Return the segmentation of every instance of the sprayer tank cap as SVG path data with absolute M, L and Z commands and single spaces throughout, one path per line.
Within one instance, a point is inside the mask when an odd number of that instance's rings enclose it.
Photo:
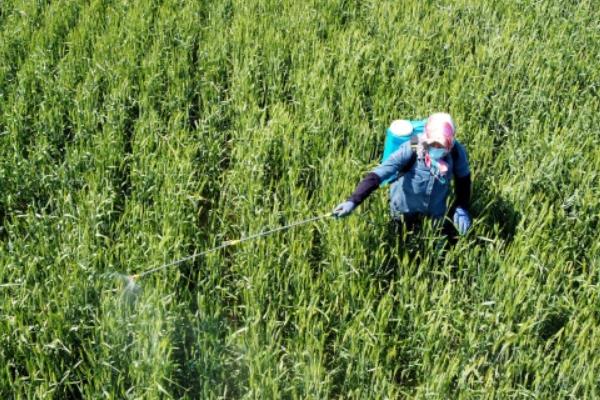
M 389 131 L 395 136 L 406 136 L 411 135 L 413 131 L 413 127 L 411 123 L 409 121 L 405 120 L 394 120 L 391 124 L 389 128 Z

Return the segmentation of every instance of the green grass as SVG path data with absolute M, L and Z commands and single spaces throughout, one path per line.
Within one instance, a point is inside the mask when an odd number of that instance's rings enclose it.
M 598 2 L 350 1 L 309 2 L 239 1 L 62 1 L 4 1 L 0 6 L 0 398 L 592 398 L 600 396 L 599 221 L 600 154 L 597 131 L 600 35 Z M 136 273 L 246 235 L 330 211 L 380 159 L 385 129 L 392 119 L 424 117 L 440 109 L 453 114 L 459 139 L 468 149 L 474 179 L 473 230 L 444 255 L 432 226 L 398 242 L 388 237 L 387 193 L 379 190 L 347 220 L 327 220 L 226 249 L 143 278 L 135 302 L 127 301 L 116 273 Z

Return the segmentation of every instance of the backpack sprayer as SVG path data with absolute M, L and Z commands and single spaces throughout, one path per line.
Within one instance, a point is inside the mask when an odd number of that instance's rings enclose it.
M 326 214 L 302 220 L 283 226 L 265 231 L 238 239 L 226 241 L 217 246 L 191 255 L 166 264 L 164 264 L 140 273 L 130 275 L 126 277 L 126 290 L 134 290 L 136 287 L 136 281 L 141 278 L 148 275 L 180 264 L 193 259 L 240 243 L 267 236 L 277 232 L 286 230 L 315 221 L 334 216 L 332 212 Z
M 424 132 L 425 125 L 427 120 L 394 120 L 386 131 L 386 136 L 384 144 L 384 149 L 381 161 L 382 162 L 386 161 L 390 156 L 393 153 L 400 148 L 400 146 L 409 141 L 413 142 L 418 136 Z M 398 172 L 395 175 L 382 182 L 380 186 L 385 186 L 398 178 Z

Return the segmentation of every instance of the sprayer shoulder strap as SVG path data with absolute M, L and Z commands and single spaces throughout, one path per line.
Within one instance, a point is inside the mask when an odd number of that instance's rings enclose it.
M 417 158 L 417 154 L 415 150 L 413 149 L 412 153 L 411 151 L 411 156 L 409 160 L 405 165 L 400 171 L 400 172 L 402 175 L 407 173 L 412 168 L 415 163 Z
M 419 140 L 417 135 L 412 135 L 410 141 L 410 145 L 412 152 L 410 159 L 400 171 L 401 174 L 404 174 L 408 172 L 412 168 L 416 161 L 417 157 L 417 150 L 418 142 Z
M 457 161 L 459 157 L 458 147 L 457 146 L 453 146 L 451 150 L 451 154 L 454 165 L 456 166 Z

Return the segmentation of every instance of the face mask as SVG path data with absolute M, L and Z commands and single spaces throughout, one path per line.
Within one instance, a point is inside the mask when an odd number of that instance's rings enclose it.
M 447 152 L 446 149 L 440 148 L 429 148 L 428 152 L 431 159 L 436 161 L 442 158 L 446 155 Z

